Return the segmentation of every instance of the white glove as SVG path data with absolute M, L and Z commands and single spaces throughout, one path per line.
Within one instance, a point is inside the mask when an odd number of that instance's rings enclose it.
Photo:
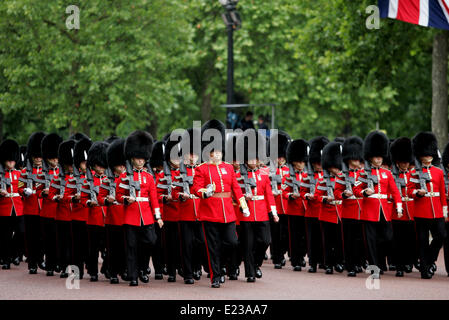
M 444 218 L 448 218 L 448 207 L 447 206 L 443 206 L 443 214 Z
M 403 214 L 402 210 L 397 210 L 397 214 L 398 218 L 402 218 Z
M 29 188 L 25 188 L 24 191 L 25 196 L 27 197 L 31 195 L 33 191 Z
M 248 208 L 246 208 L 242 210 L 243 212 L 243 216 L 246 218 L 250 216 L 250 212 Z
M 160 208 L 155 208 L 155 213 L 154 213 L 156 221 L 157 220 L 161 219 L 161 217 Z
M 214 193 L 214 186 L 212 184 L 208 184 L 210 185 L 207 185 L 206 190 L 204 193 L 204 194 L 206 197 L 207 198 L 211 197 Z

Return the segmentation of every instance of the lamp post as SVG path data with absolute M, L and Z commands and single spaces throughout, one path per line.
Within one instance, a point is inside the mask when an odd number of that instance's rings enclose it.
M 220 4 L 224 7 L 226 11 L 222 15 L 223 20 L 227 28 L 228 38 L 228 54 L 227 77 L 227 104 L 229 105 L 234 103 L 234 67 L 233 44 L 233 32 L 241 27 L 241 20 L 239 14 L 236 10 L 238 0 L 219 0 Z M 226 122 L 228 125 L 228 120 L 229 108 L 227 108 L 226 115 Z

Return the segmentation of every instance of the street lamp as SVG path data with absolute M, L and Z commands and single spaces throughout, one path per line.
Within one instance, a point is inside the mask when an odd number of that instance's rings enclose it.
M 238 0 L 219 0 L 220 4 L 227 10 L 222 15 L 223 20 L 227 28 L 228 36 L 228 55 L 227 78 L 227 104 L 234 104 L 234 93 L 233 89 L 234 83 L 234 68 L 233 45 L 233 32 L 241 27 L 241 21 L 239 13 L 236 10 Z M 229 109 L 228 107 L 226 113 L 227 117 L 226 121 L 228 125 L 228 119 Z

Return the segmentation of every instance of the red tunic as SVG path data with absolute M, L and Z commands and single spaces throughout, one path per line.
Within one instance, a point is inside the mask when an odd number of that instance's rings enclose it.
M 282 196 L 284 200 L 287 204 L 285 208 L 285 214 L 290 215 L 300 216 L 304 216 L 307 208 L 306 200 L 305 200 L 304 196 L 308 190 L 308 188 L 304 187 L 299 188 L 300 197 L 297 199 L 290 199 L 289 195 L 293 192 L 293 187 L 287 185 L 287 183 L 290 183 L 290 176 L 289 172 L 283 177 L 282 186 L 283 189 Z M 301 172 L 295 172 L 297 181 L 308 184 L 307 173 L 303 171 Z
M 195 172 L 194 180 L 191 192 L 201 198 L 199 210 L 199 221 L 205 221 L 227 223 L 236 221 L 236 217 L 235 210 L 233 206 L 231 196 L 227 197 L 218 197 L 218 194 L 231 193 L 239 203 L 243 196 L 232 165 L 223 161 L 221 164 L 204 163 L 198 166 Z M 215 184 L 215 191 L 216 195 L 206 199 L 203 199 L 203 193 L 207 185 L 212 183 Z
M 87 207 L 88 211 L 88 216 L 87 225 L 101 226 L 102 227 L 104 226 L 105 214 L 105 209 L 103 205 L 93 206 L 89 207 L 87 202 L 91 199 L 89 193 L 81 192 L 81 204 L 86 207 Z M 104 175 L 100 177 L 96 175 L 92 171 L 94 186 L 98 186 L 100 190 L 100 186 L 103 180 L 108 178 Z M 89 189 L 89 185 L 85 179 L 83 187 L 85 189 Z
M 42 208 L 40 212 L 40 217 L 55 219 L 58 205 L 59 204 L 51 199 L 48 195 L 44 196 L 44 195 L 41 191 L 42 204 Z M 49 174 L 53 175 L 53 178 L 58 176 L 59 174 L 59 168 L 57 167 L 55 168 L 49 168 Z
M 76 194 L 76 189 L 74 186 L 74 177 L 66 173 L 65 178 L 62 182 L 65 186 L 64 195 L 62 199 L 58 203 L 55 219 L 58 221 L 71 221 L 72 203 L 72 197 Z M 52 181 L 50 186 L 48 198 L 54 200 L 55 196 L 60 195 L 60 190 L 55 187 L 55 185 L 59 185 L 61 183 L 61 179 L 58 177 L 54 177 Z
M 7 216 L 11 216 L 13 212 L 13 207 L 15 212 L 16 216 L 23 216 L 23 207 L 22 198 L 18 191 L 19 178 L 22 173 L 18 170 L 5 170 L 5 178 L 10 179 L 11 183 L 9 187 L 8 186 L 6 191 L 10 194 L 6 197 L 0 197 L 0 216 L 4 217 Z
M 33 181 L 32 194 L 27 197 L 24 194 L 24 190 L 27 186 L 27 184 L 21 181 L 18 186 L 18 193 L 22 196 L 23 206 L 23 215 L 39 215 L 40 213 L 42 203 L 42 199 L 40 199 L 40 194 L 44 186 L 43 184 L 34 182 Z M 35 176 L 42 174 L 42 167 L 33 167 L 32 172 Z M 26 180 L 27 176 L 27 172 L 25 167 L 21 173 L 21 178 Z
M 157 191 L 158 197 L 163 204 L 164 209 L 162 215 L 162 219 L 165 221 L 170 221 L 175 222 L 179 220 L 179 204 L 178 193 L 180 192 L 180 188 L 172 184 L 172 192 L 171 190 L 172 200 L 167 202 L 163 197 L 167 195 L 168 189 L 161 188 L 166 185 L 166 181 L 161 181 L 165 176 L 163 172 L 158 178 Z M 172 183 L 178 180 L 176 178 L 179 174 L 179 169 L 171 169 L 171 175 Z
M 407 171 L 406 173 L 401 172 L 399 175 L 399 178 L 403 179 L 406 185 L 401 188 L 400 192 L 403 204 L 403 216 L 400 218 L 398 218 L 397 212 L 393 212 L 392 219 L 402 221 L 414 221 L 414 202 L 415 195 L 412 194 L 415 188 L 415 184 L 410 180 L 411 176 L 411 172 Z
M 194 199 L 188 199 L 184 201 L 179 200 L 179 206 L 178 217 L 179 221 L 198 221 L 199 212 L 198 212 L 200 204 L 200 199 L 196 195 Z M 187 176 L 195 176 L 195 170 L 197 169 L 187 166 L 186 165 Z M 181 187 L 178 192 L 178 193 L 183 191 Z M 181 177 L 179 174 L 177 177 Z M 192 188 L 190 187 L 190 193 Z M 181 179 L 175 179 L 180 180 Z
M 363 201 L 361 217 L 361 220 L 378 222 L 380 219 L 381 208 L 386 221 L 391 221 L 393 206 L 395 204 L 397 208 L 402 206 L 401 197 L 394 181 L 394 179 L 390 171 L 383 168 L 371 168 L 371 175 L 377 175 L 378 183 L 374 185 L 374 195 L 367 197 L 363 196 L 363 191 L 367 188 L 367 184 L 359 179 L 366 179 L 365 171 L 361 170 L 359 177 L 354 188 L 354 193 L 356 197 L 363 197 Z M 395 203 L 388 203 L 388 198 L 391 195 Z
M 118 203 L 116 200 L 114 204 L 106 204 L 105 199 L 109 194 L 109 191 L 105 188 L 100 187 L 99 191 L 99 195 L 97 197 L 98 201 L 100 205 L 106 207 L 106 215 L 104 223 L 108 225 L 122 226 L 124 219 L 124 206 Z M 102 180 L 103 185 L 109 186 L 109 182 L 108 178 Z M 117 177 L 115 179 L 115 183 L 118 184 L 121 178 Z
M 87 223 L 87 222 L 89 218 L 89 208 L 84 205 L 79 201 L 72 203 L 72 208 L 71 219 L 77 221 L 82 221 Z M 77 180 L 73 177 L 69 182 L 71 184 L 75 185 Z M 80 178 L 83 182 L 84 184 L 85 175 L 84 173 L 80 173 Z M 75 192 L 73 195 L 77 194 L 76 193 L 76 189 Z M 82 197 L 83 193 L 81 193 Z
M 305 217 L 310 218 L 319 218 L 321 208 L 321 204 L 319 200 L 315 197 L 311 200 L 307 200 L 306 206 Z M 320 180 L 322 180 L 323 174 L 321 171 L 319 172 L 314 172 L 314 177 L 316 180 L 315 190 Z M 310 188 L 305 188 L 305 192 L 304 195 L 308 193 L 310 193 Z M 309 183 L 309 180 L 307 176 L 307 179 L 303 179 L 305 183 Z
M 288 174 L 289 170 L 288 166 L 284 165 L 276 168 L 276 175 L 279 175 L 281 178 L 281 183 L 277 185 L 277 190 L 278 194 L 276 195 L 273 194 L 275 199 L 277 211 L 278 214 L 285 214 L 287 209 L 288 201 L 281 195 L 283 194 L 282 183 L 284 180 L 284 176 Z
M 321 204 L 321 208 L 319 216 L 319 220 L 332 223 L 337 224 L 341 221 L 341 200 L 335 200 L 330 203 L 326 202 L 325 204 L 323 197 L 328 196 L 328 191 L 322 189 L 326 189 L 326 182 L 324 179 L 319 181 L 315 192 L 315 196 Z M 332 176 L 330 178 L 331 182 L 335 183 L 336 178 Z
M 343 192 L 346 190 L 345 177 L 346 176 L 342 175 L 337 177 L 335 186 L 334 195 L 336 200 L 342 200 L 341 214 L 341 218 L 345 219 L 349 219 L 360 220 L 361 213 L 361 209 L 363 204 L 363 198 L 358 198 L 354 195 L 348 198 L 343 198 Z M 354 178 L 354 181 L 356 181 L 360 175 L 359 170 L 355 171 L 350 171 L 349 176 Z M 354 185 L 351 186 L 353 192 Z
M 435 218 L 443 218 L 443 207 L 447 207 L 445 191 L 444 174 L 442 170 L 434 166 L 430 166 L 430 168 L 423 167 L 423 173 L 429 173 L 430 182 L 426 183 L 428 194 L 423 197 L 416 196 L 414 201 L 415 203 L 414 217 L 421 218 L 426 218 L 430 219 Z M 411 173 L 411 180 L 415 185 L 415 187 L 411 194 L 416 193 L 416 189 L 420 189 L 420 186 L 418 178 L 418 173 L 415 171 Z
M 235 212 L 238 212 L 238 220 L 241 222 L 246 222 L 265 221 L 269 221 L 269 217 L 268 213 L 275 207 L 275 201 L 272 193 L 271 184 L 268 175 L 266 175 L 266 172 L 262 172 L 258 169 L 254 171 L 248 170 L 248 178 L 254 178 L 256 182 L 256 187 L 252 188 L 253 200 L 247 200 L 247 204 L 250 212 L 250 216 L 245 218 L 240 210 Z M 244 187 L 241 193 L 245 192 Z
M 132 180 L 140 182 L 140 191 L 136 191 L 136 200 L 134 203 L 125 205 L 125 215 L 124 224 L 136 226 L 155 224 L 154 214 L 159 208 L 157 192 L 153 176 L 144 170 L 140 170 L 134 169 Z M 129 185 L 129 181 L 126 172 L 120 176 L 119 184 L 117 182 L 116 194 L 116 198 L 119 203 L 124 203 L 124 196 L 129 196 L 130 192 Z

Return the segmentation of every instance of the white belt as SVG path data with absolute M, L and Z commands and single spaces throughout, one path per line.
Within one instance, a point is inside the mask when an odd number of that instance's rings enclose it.
M 258 196 L 254 196 L 250 199 L 253 200 L 264 200 L 264 195 L 260 195 Z
M 440 193 L 438 192 L 429 192 L 425 194 L 425 197 L 439 197 L 440 195 Z
M 388 197 L 387 195 L 381 194 L 373 194 L 368 197 L 370 198 L 383 199 L 387 199 Z
M 400 199 L 404 202 L 407 202 L 412 201 L 415 199 L 407 197 L 403 197 Z
M 145 197 L 136 197 L 136 201 L 141 202 L 149 202 L 149 199 Z
M 20 197 L 20 194 L 18 193 L 11 193 L 5 196 L 6 197 L 12 197 L 10 198 L 15 197 Z
M 341 205 L 342 204 L 342 200 L 335 200 L 333 201 L 332 201 L 328 204 L 335 205 Z
M 355 200 L 361 200 L 364 198 L 358 198 L 353 195 L 349 197 L 346 199 Z

